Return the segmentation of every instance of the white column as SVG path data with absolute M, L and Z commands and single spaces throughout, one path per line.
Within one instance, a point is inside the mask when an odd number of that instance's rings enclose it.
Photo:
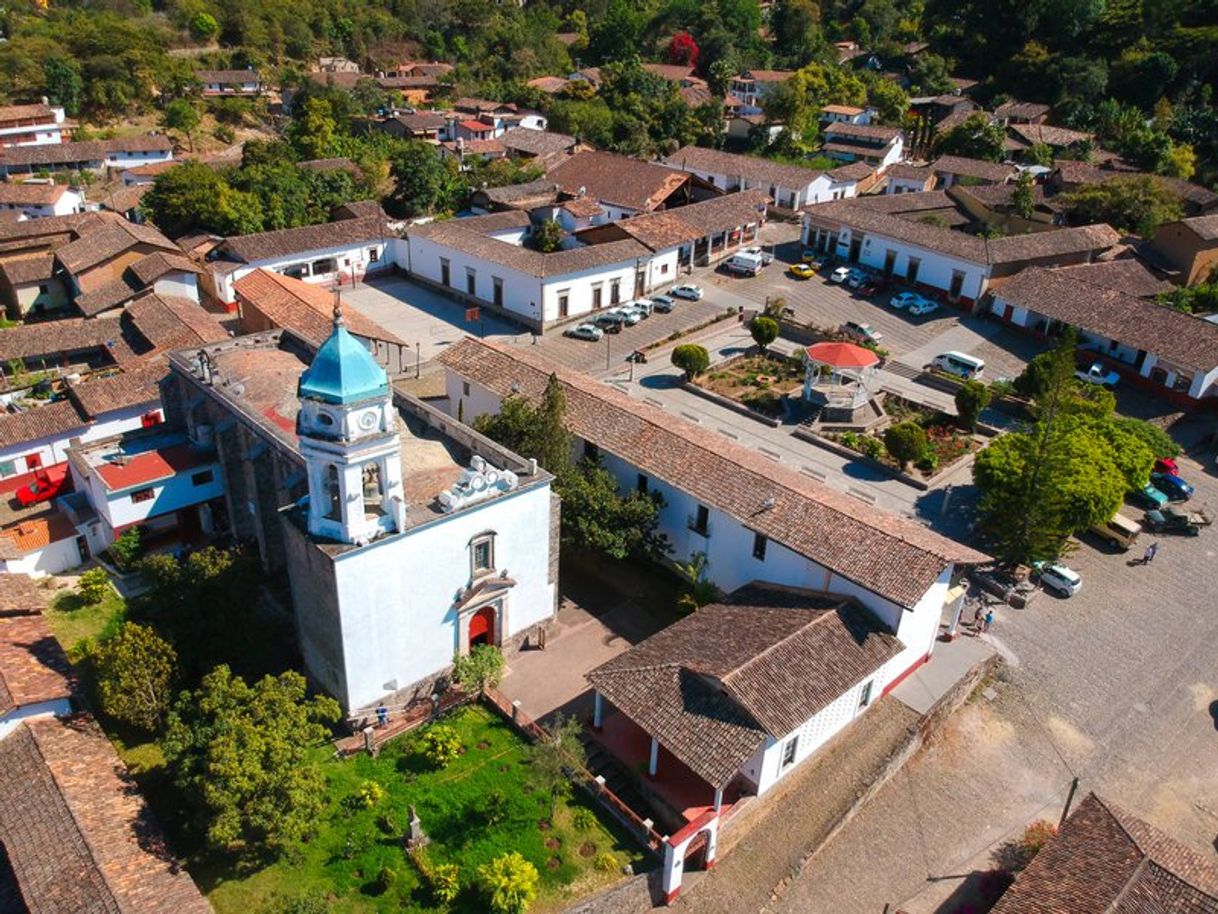
M 649 776 L 655 777 L 657 773 L 658 767 L 659 743 L 657 738 L 653 736 L 651 742 L 649 765 Z
M 603 697 L 597 690 L 594 695 L 593 727 L 599 731 L 603 725 Z
M 723 796 L 723 788 L 721 786 L 715 790 L 714 799 L 714 808 L 717 813 L 722 809 Z

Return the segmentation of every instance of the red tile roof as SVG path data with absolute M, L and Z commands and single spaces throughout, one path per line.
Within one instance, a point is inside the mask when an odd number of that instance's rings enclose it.
M 234 287 L 241 302 L 252 306 L 276 327 L 286 328 L 298 333 L 318 346 L 327 339 L 332 329 L 333 294 L 325 288 L 263 269 L 257 269 L 236 282 Z M 345 307 L 344 314 L 350 331 L 357 336 L 403 344 L 399 337 L 354 309 Z
M 0 558 L 19 558 L 46 547 L 52 543 L 77 536 L 74 524 L 63 514 L 53 507 L 38 514 L 25 516 L 0 530 Z
M 169 447 L 147 451 L 127 457 L 123 463 L 107 463 L 97 467 L 97 474 L 112 492 L 149 484 L 171 477 L 176 474 L 211 461 L 189 445 L 175 445 Z
M 447 367 L 504 398 L 515 393 L 538 400 L 552 372 L 562 381 L 567 397 L 566 421 L 572 433 L 637 466 L 642 472 L 690 494 L 704 504 L 717 508 L 785 547 L 903 607 L 913 607 L 951 562 L 974 564 L 988 561 L 989 557 L 938 534 L 912 520 L 891 515 L 786 468 L 748 448 L 635 399 L 600 382 L 517 347 L 467 338 L 444 352 L 438 360 Z

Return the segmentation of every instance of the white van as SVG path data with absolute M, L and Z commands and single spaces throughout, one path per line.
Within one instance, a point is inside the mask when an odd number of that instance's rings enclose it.
M 932 367 L 951 374 L 967 379 L 976 379 L 981 377 L 985 366 L 983 360 L 960 352 L 953 351 L 937 355 L 932 362 Z
M 1133 545 L 1142 531 L 1141 525 L 1117 512 L 1108 522 L 1093 525 L 1090 529 L 1096 536 L 1109 542 L 1123 551 L 1129 550 Z
M 736 254 L 726 261 L 724 267 L 727 271 L 743 275 L 755 276 L 759 274 L 764 265 L 764 261 L 762 255 L 746 252 Z

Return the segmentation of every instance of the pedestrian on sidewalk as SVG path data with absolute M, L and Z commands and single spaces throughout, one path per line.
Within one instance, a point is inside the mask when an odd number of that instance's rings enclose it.
M 973 627 L 977 630 L 981 630 L 984 606 L 980 603 L 978 603 L 973 616 Z
M 992 624 L 993 620 L 993 612 L 992 609 L 986 612 L 983 620 L 982 629 L 983 632 L 987 632 Z
M 1143 564 L 1150 564 L 1157 554 L 1158 548 L 1158 542 L 1152 542 L 1145 550 L 1143 558 Z

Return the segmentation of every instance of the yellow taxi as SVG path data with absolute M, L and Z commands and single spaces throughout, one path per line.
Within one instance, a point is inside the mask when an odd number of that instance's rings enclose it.
M 815 274 L 815 270 L 811 265 L 803 263 L 795 263 L 789 269 L 789 273 L 797 278 L 806 279 L 813 277 Z

